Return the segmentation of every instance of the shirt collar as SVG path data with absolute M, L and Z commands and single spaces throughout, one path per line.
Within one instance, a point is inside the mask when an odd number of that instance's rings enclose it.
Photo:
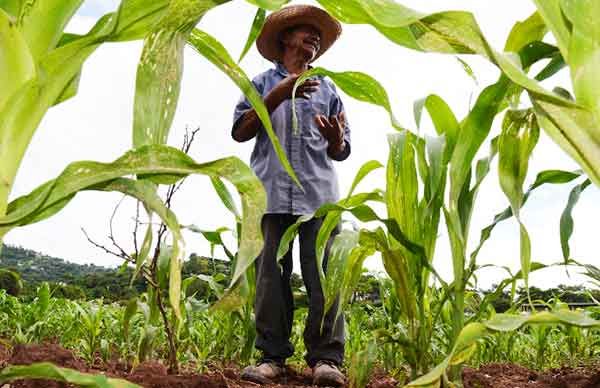
M 284 77 L 287 77 L 289 74 L 288 70 L 285 67 L 282 62 L 276 61 L 274 62 L 275 66 L 275 70 Z M 309 65 L 309 70 L 313 68 L 313 66 Z M 323 78 L 320 76 L 316 77 L 319 78 Z
M 286 77 L 290 74 L 289 73 L 283 64 L 284 63 L 278 62 L 280 61 L 275 61 L 275 70 L 283 76 Z

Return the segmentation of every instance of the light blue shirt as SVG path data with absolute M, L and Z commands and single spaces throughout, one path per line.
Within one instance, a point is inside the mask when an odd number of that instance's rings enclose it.
M 327 79 L 319 76 L 320 84 L 318 90 L 311 94 L 310 99 L 296 98 L 299 134 L 294 134 L 292 123 L 292 100 L 286 100 L 270 115 L 274 130 L 286 153 L 289 160 L 303 187 L 304 191 L 294 183 L 280 163 L 265 130 L 261 127 L 256 136 L 254 148 L 251 157 L 251 166 L 264 185 L 267 194 L 268 204 L 267 213 L 303 215 L 312 213 L 323 204 L 339 201 L 338 181 L 333 161 L 327 153 L 328 142 L 321 134 L 315 120 L 315 115 L 320 114 L 328 117 L 335 116 L 344 111 L 344 107 L 333 83 Z M 263 97 L 289 74 L 283 65 L 277 63 L 275 67 L 255 77 L 252 82 L 258 91 Z M 249 102 L 242 96 L 234 111 L 234 128 L 242 115 L 251 109 Z M 343 162 L 350 154 L 350 130 L 347 124 L 344 130 L 345 151 L 335 159 Z

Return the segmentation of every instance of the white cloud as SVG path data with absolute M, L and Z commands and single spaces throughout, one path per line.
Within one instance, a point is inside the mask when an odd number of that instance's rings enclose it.
M 102 45 L 85 65 L 79 96 L 50 110 L 35 136 L 20 170 L 13 196 L 24 194 L 46 180 L 57 175 L 70 162 L 77 160 L 111 161 L 127 150 L 131 142 L 132 109 L 136 64 L 141 52 L 141 42 Z M 395 113 L 404 125 L 413 127 L 412 102 L 432 92 L 446 99 L 460 118 L 468 111 L 469 96 L 479 91 L 452 56 L 416 53 L 396 46 L 365 26 L 346 26 L 342 38 L 318 64 L 331 69 L 365 71 L 380 80 L 388 89 Z M 199 162 L 231 155 L 248 160 L 252 144 L 238 144 L 229 138 L 232 112 L 240 93 L 230 80 L 190 49 L 185 50 L 185 69 L 180 99 L 170 139 L 171 144 L 178 145 L 186 126 L 202 128 L 191 155 Z M 120 196 L 116 194 L 82 193 L 59 215 L 46 221 L 11 232 L 6 241 L 79 262 L 93 262 L 100 265 L 115 265 L 119 262 L 91 247 L 80 232 L 82 226 L 96 238 L 107 235 L 107 223 L 113 208 Z M 376 159 L 385 162 L 387 157 L 386 133 L 392 131 L 386 113 L 378 107 L 360 103 L 344 97 L 353 130 L 353 154 L 349 160 L 337 165 L 342 188 L 347 189 L 359 167 L 366 161 Z M 524 220 L 531 234 L 534 260 L 549 263 L 559 261 L 561 255 L 557 223 L 568 194 L 568 187 L 547 187 L 532 196 L 524 211 Z M 471 0 L 434 1 L 425 3 L 413 0 L 403 2 L 424 11 L 447 9 L 467 9 L 473 11 L 494 46 L 500 48 L 513 22 L 528 16 L 533 10 L 531 3 L 518 0 L 506 2 L 484 2 Z M 195 224 L 207 229 L 231 224 L 232 219 L 221 205 L 205 177 L 193 177 L 176 200 L 175 210 L 183 224 Z M 210 12 L 199 27 L 217 36 L 236 58 L 241 50 L 254 14 L 254 8 L 242 1 L 225 4 Z M 575 214 L 576 228 L 572 243 L 574 256 L 584 262 L 595 262 L 594 226 L 598 216 L 599 189 L 592 187 L 585 192 Z M 499 226 L 480 255 L 481 262 L 519 268 L 517 226 L 512 220 Z M 479 237 L 479 230 L 490 222 L 494 214 L 506 207 L 507 202 L 499 188 L 495 167 L 481 189 L 480 200 L 474 213 L 470 243 L 474 246 Z M 537 171 L 550 168 L 575 169 L 576 165 L 548 139 L 543 137 L 531 163 L 531 180 Z M 484 87 L 498 78 L 498 71 L 482 59 L 466 57 Z M 442 226 L 436 262 L 444 276 L 449 276 L 451 271 L 447 234 Z M 250 77 L 265 70 L 269 64 L 253 49 L 242 65 Z M 116 234 L 124 241 L 129 240 L 132 206 L 127 204 L 115 224 Z M 548 270 L 541 275 L 533 275 L 534 284 L 547 287 L 567 280 L 564 271 Z M 71 31 L 83 32 L 93 24 L 94 18 L 77 15 L 70 26 Z M 114 9 L 115 3 L 91 2 L 85 13 L 93 16 Z M 207 253 L 207 245 L 195 236 L 187 235 L 188 252 Z M 365 181 L 362 188 L 384 187 L 384 175 L 382 170 Z M 484 271 L 480 277 L 481 285 L 488 285 L 500 279 L 497 271 Z M 568 85 L 568 73 L 559 80 L 562 85 Z M 382 268 L 375 259 L 369 264 L 374 268 Z

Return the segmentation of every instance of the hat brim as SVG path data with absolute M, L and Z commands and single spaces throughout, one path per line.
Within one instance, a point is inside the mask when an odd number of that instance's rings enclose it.
M 282 61 L 283 57 L 282 48 L 280 44 L 280 34 L 287 29 L 300 25 L 309 25 L 315 28 L 319 31 L 321 36 L 320 49 L 313 59 L 314 61 L 326 52 L 335 42 L 340 37 L 342 30 L 342 25 L 325 11 L 317 7 L 306 5 L 295 5 L 286 7 L 269 15 L 266 20 L 262 30 L 256 42 L 258 50 L 262 56 L 270 61 Z

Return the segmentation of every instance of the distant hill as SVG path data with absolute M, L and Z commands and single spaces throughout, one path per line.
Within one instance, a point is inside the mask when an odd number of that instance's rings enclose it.
M 24 281 L 29 282 L 38 283 L 44 281 L 59 283 L 60 282 L 71 283 L 74 279 L 91 274 L 104 274 L 114 272 L 114 269 L 110 269 L 92 264 L 84 264 L 84 265 L 68 262 L 63 259 L 50 256 L 31 250 L 16 246 L 4 245 L 0 254 L 0 268 L 12 269 L 19 273 Z
M 55 295 L 75 299 L 90 299 L 103 298 L 110 301 L 128 299 L 146 290 L 146 282 L 139 277 L 130 287 L 132 272 L 131 268 L 121 271 L 92 264 L 78 264 L 20 247 L 4 245 L 0 257 L 0 268 L 9 269 L 20 274 L 25 284 L 25 296 L 33 294 L 38 285 L 42 282 L 48 282 L 54 285 Z M 192 254 L 184 264 L 183 269 L 184 276 L 192 274 L 204 274 L 213 275 L 217 273 L 229 275 L 231 266 L 230 262 L 203 257 Z M 202 291 L 206 287 L 199 287 Z

